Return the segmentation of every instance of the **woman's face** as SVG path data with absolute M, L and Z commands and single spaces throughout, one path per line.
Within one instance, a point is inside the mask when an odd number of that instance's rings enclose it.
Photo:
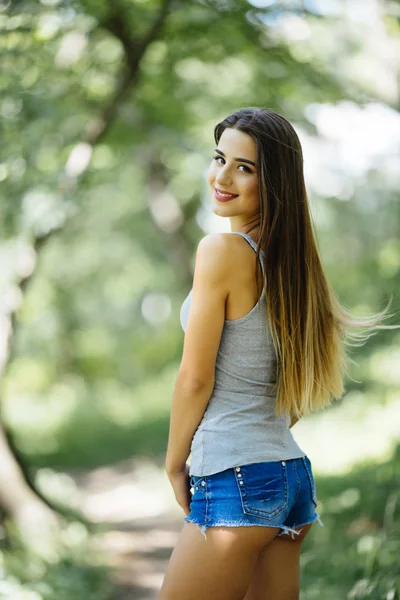
M 209 169 L 207 178 L 212 198 L 212 211 L 219 216 L 240 217 L 237 226 L 252 220 L 255 215 L 259 215 L 260 205 L 258 179 L 256 168 L 256 143 L 252 137 L 245 133 L 228 127 L 222 134 Z M 227 194 L 234 194 L 235 196 L 220 197 L 217 190 Z

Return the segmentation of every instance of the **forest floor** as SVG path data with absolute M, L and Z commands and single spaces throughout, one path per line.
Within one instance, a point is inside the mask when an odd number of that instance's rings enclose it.
M 184 512 L 177 504 L 170 484 L 164 469 L 147 459 L 134 458 L 108 467 L 103 467 L 79 474 L 70 474 L 77 486 L 80 510 L 89 521 L 100 525 L 104 532 L 96 533 L 93 537 L 94 548 L 111 568 L 112 578 L 118 590 L 116 600 L 152 600 L 157 598 L 170 556 L 183 526 Z

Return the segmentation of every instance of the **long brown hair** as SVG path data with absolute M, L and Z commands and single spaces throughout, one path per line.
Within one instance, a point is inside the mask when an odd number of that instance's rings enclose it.
M 225 128 L 233 128 L 249 134 L 256 142 L 258 179 L 260 194 L 260 225 L 257 257 L 264 250 L 266 279 L 262 282 L 266 293 L 267 319 L 277 356 L 276 385 L 277 402 L 275 412 L 278 417 L 283 411 L 298 418 L 308 413 L 319 410 L 342 396 L 344 391 L 344 377 L 348 375 L 349 361 L 355 362 L 349 357 L 346 346 L 360 346 L 379 329 L 392 329 L 400 326 L 384 326 L 379 323 L 393 315 L 387 313 L 393 297 L 383 311 L 364 317 L 354 315 L 338 300 L 324 272 L 314 232 L 314 226 L 310 213 L 303 171 L 303 156 L 300 141 L 292 125 L 282 116 L 266 108 L 248 107 L 233 113 L 215 126 L 214 137 L 217 145 Z M 362 332 L 350 332 L 351 328 L 362 328 Z

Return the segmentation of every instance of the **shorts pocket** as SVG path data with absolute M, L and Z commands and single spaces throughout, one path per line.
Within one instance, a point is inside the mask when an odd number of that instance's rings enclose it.
M 306 456 L 303 456 L 303 461 L 310 485 L 310 489 L 312 500 L 316 508 L 317 505 L 316 488 L 314 479 L 312 471 L 312 468 L 310 459 Z
M 191 476 L 190 483 L 190 485 L 193 490 L 193 496 L 196 495 L 201 495 L 206 493 L 207 489 L 207 477 L 205 476 Z
M 249 464 L 234 468 L 235 475 L 241 499 L 243 510 L 245 514 L 267 519 L 271 519 L 283 512 L 288 508 L 288 481 L 286 467 L 284 461 L 274 461 L 272 462 L 266 462 Z

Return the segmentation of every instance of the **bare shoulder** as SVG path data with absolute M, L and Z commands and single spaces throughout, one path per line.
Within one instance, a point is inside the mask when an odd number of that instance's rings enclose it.
M 196 255 L 196 268 L 205 269 L 219 276 L 230 273 L 235 262 L 235 255 L 238 247 L 235 240 L 231 239 L 239 236 L 230 235 L 228 233 L 214 233 L 208 234 L 201 239 L 198 245 Z
M 219 249 L 222 251 L 227 248 L 233 247 L 233 238 L 238 237 L 227 233 L 219 232 L 215 232 L 205 235 L 200 241 L 198 247 L 211 247 L 214 249 Z
M 222 287 L 227 294 L 231 293 L 233 288 L 246 284 L 253 279 L 254 273 L 253 267 L 255 258 L 254 252 L 248 243 L 242 236 L 219 232 L 209 234 L 203 237 L 198 244 L 196 256 L 195 275 L 196 281 L 196 270 L 198 280 L 200 276 L 204 281 L 208 279 L 208 285 L 213 285 Z
M 201 239 L 198 245 L 197 253 L 210 254 L 218 257 L 218 259 L 224 258 L 226 263 L 234 263 L 239 256 L 243 256 L 243 248 L 248 247 L 248 243 L 239 235 L 234 235 L 231 233 L 218 232 L 214 233 L 208 234 Z

